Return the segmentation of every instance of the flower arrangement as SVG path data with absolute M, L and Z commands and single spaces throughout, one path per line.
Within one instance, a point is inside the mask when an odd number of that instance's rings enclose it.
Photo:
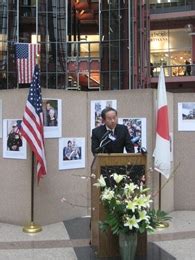
M 170 219 L 165 212 L 152 210 L 149 208 L 152 202 L 151 195 L 148 194 L 149 188 L 145 188 L 143 184 L 139 185 L 133 183 L 131 179 L 128 175 L 123 175 L 114 173 L 109 176 L 110 177 L 101 175 L 100 177 L 94 185 L 100 188 L 101 192 L 100 198 L 105 208 L 106 216 L 104 221 L 100 223 L 100 227 L 104 232 L 110 228 L 113 234 L 118 234 L 122 233 L 127 234 L 134 232 L 138 232 L 142 233 L 146 231 L 154 231 L 158 224 L 159 220 L 168 220 Z

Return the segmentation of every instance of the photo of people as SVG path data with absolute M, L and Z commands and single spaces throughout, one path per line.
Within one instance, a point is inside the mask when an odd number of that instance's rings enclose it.
M 57 99 L 53 99 L 51 98 L 49 99 L 43 99 L 43 110 L 44 128 L 44 134 L 45 138 L 50 138 L 61 137 L 61 100 Z
M 67 169 L 84 168 L 85 166 L 85 138 L 76 138 L 70 137 L 68 138 L 60 138 L 59 141 L 59 170 Z
M 74 139 L 72 142 L 72 140 L 68 140 L 67 144 L 68 145 L 64 147 L 63 152 L 63 160 L 77 160 L 81 159 L 81 147 L 78 147 Z
M 43 106 L 45 111 L 44 116 L 44 126 L 57 126 L 58 122 L 57 119 L 57 100 L 48 100 L 45 102 L 43 102 Z
M 184 103 L 178 103 L 178 130 L 181 131 L 194 131 L 195 129 L 195 102 L 186 102 Z
M 140 153 L 142 147 L 146 148 L 146 118 L 119 118 L 119 123 L 122 124 L 126 125 L 129 131 L 131 141 L 134 145 L 135 153 Z
M 101 112 L 104 108 L 108 107 L 112 107 L 116 109 L 117 103 L 117 101 L 115 100 L 95 100 L 91 101 L 91 130 L 96 127 L 100 126 L 102 123 Z
M 48 100 L 46 103 L 46 115 L 44 123 L 45 126 L 56 126 L 58 125 L 58 121 L 57 118 L 58 120 L 57 109 L 54 107 L 57 107 L 57 101 L 55 100 L 53 100 L 53 102 L 51 100 Z M 53 103 L 54 103 L 54 105 L 52 104 Z
M 14 151 L 19 151 L 20 147 L 22 147 L 22 137 L 20 131 L 21 124 L 21 120 L 17 120 L 11 127 L 11 129 L 8 134 L 7 143 L 7 150 Z
M 5 158 L 9 158 L 26 159 L 26 141 L 21 135 L 20 129 L 21 127 L 22 120 L 18 119 L 5 119 L 3 122 L 3 147 L 3 157 Z

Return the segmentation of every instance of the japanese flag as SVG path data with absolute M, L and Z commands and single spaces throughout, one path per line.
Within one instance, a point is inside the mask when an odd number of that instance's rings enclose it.
M 156 136 L 156 143 L 154 152 L 153 156 L 155 157 L 154 162 L 154 166 L 155 170 L 156 170 L 162 174 L 167 178 L 169 178 L 170 174 L 170 144 L 169 125 L 168 114 L 167 97 L 166 93 L 165 80 L 163 68 L 161 66 L 161 69 L 158 81 L 157 98 L 157 115 Z

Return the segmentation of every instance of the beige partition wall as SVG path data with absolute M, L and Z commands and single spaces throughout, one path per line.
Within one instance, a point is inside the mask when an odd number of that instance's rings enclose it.
M 58 170 L 58 138 L 45 139 L 46 156 L 48 172 L 44 179 L 41 180 L 38 187 L 35 183 L 34 199 L 34 217 L 35 221 L 42 225 L 44 224 L 53 223 L 67 219 L 73 218 L 79 216 L 83 216 L 88 214 L 89 196 L 87 189 L 89 179 L 80 178 L 83 176 L 89 176 L 88 170 L 87 150 L 86 153 L 86 168 L 69 170 Z M 0 222 L 13 223 L 23 225 L 30 222 L 31 184 L 31 152 L 28 146 L 28 156 L 27 160 L 6 159 L 2 158 L 2 139 L 0 139 L 0 165 L 1 163 L 0 176 L 1 180 L 0 185 L 0 203 L 1 207 L 0 214 Z M 62 137 L 84 137 L 86 146 L 88 141 L 87 108 L 87 94 L 83 92 L 73 92 L 57 90 L 48 90 L 43 89 L 42 94 L 44 98 L 54 98 L 62 100 Z M 3 119 L 22 118 L 28 92 L 27 88 L 19 90 L 8 90 L 0 92 L 0 98 L 3 104 Z
M 195 195 L 195 131 L 178 131 L 178 116 L 177 118 L 178 110 L 178 102 L 195 102 L 195 93 L 187 93 L 183 94 L 174 94 L 174 120 L 175 138 L 174 143 L 175 159 L 175 163 L 180 165 L 176 173 L 174 183 L 175 181 L 174 201 L 176 211 L 177 210 L 195 210 L 195 199 L 194 201 Z M 192 123 L 194 123 L 195 122 L 193 119 Z
M 48 172 L 46 177 L 41 181 L 39 186 L 35 185 L 34 217 L 36 222 L 42 225 L 91 214 L 90 213 L 90 166 L 93 159 L 90 149 L 91 126 L 90 121 L 90 106 L 91 100 L 113 99 L 117 100 L 117 108 L 119 117 L 141 117 L 146 118 L 147 133 L 148 169 L 152 167 L 153 160 L 152 155 L 154 147 L 155 135 L 155 104 L 156 91 L 151 89 L 113 91 L 83 92 L 43 89 L 42 92 L 44 98 L 54 98 L 62 100 L 62 137 L 85 137 L 86 152 L 85 157 L 86 161 L 85 168 L 68 170 L 58 170 L 58 146 L 59 142 L 58 138 L 45 139 L 46 153 Z M 2 139 L 0 139 L 0 161 L 1 165 L 0 174 L 0 203 L 1 207 L 0 214 L 0 222 L 12 223 L 23 225 L 30 221 L 31 170 L 31 152 L 28 146 L 27 156 L 27 160 L 6 159 L 2 158 Z M 18 90 L 4 90 L 0 91 L 0 98 L 3 104 L 3 119 L 22 118 L 28 92 L 27 88 Z M 162 191 L 162 205 L 164 209 L 174 210 L 173 191 L 173 180 L 171 180 Z M 158 191 L 158 173 L 148 173 L 148 182 L 153 191 Z M 171 131 L 173 131 L 172 118 L 173 98 L 173 94 L 169 94 L 170 120 Z M 158 193 L 154 200 L 156 205 L 158 205 Z M 174 159 L 179 156 L 177 151 Z M 174 139 L 174 145 L 176 149 L 175 140 L 178 135 Z M 182 179 L 177 179 L 177 186 L 178 182 Z

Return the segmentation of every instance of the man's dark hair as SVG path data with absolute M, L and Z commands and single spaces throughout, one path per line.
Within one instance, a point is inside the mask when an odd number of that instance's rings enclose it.
M 116 114 L 117 116 L 117 110 L 111 107 L 106 107 L 106 108 L 102 110 L 101 115 L 102 119 L 106 120 L 105 119 L 106 117 L 106 113 L 112 111 L 114 111 Z

